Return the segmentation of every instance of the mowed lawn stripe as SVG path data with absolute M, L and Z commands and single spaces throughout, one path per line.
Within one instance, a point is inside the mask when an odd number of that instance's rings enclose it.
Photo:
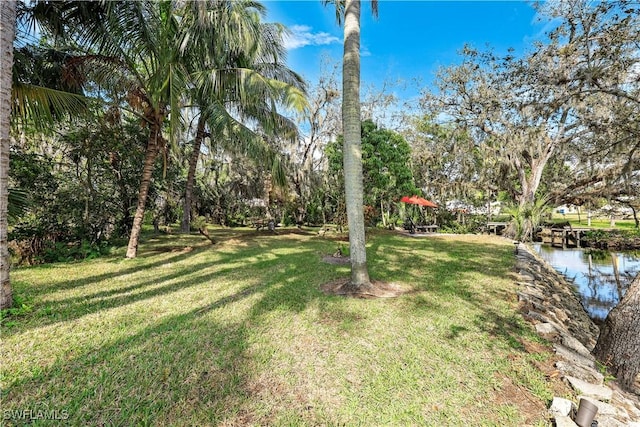
M 395 299 L 365 300 L 328 296 L 320 292 L 320 284 L 348 275 L 350 267 L 322 262 L 323 256 L 334 253 L 340 242 L 287 230 L 275 235 L 244 231 L 213 230 L 220 244 L 203 246 L 200 236 L 159 236 L 143 241 L 138 259 L 124 262 L 117 251 L 113 256 L 80 263 L 15 269 L 12 276 L 17 293 L 31 303 L 32 311 L 20 317 L 5 319 L 3 327 L 3 408 L 38 410 L 34 405 L 68 411 L 68 424 L 141 425 L 522 425 L 529 422 L 544 425 L 544 405 L 551 395 L 543 374 L 534 368 L 529 359 L 545 357 L 524 352 L 522 342 L 538 340 L 516 310 L 514 284 L 509 277 L 514 263 L 511 242 L 484 236 L 453 236 L 416 239 L 385 232 L 370 232 L 368 246 L 371 277 L 401 285 L 411 291 Z M 521 413 L 521 402 L 498 399 L 505 382 L 518 385 L 527 399 L 539 402 L 540 414 Z

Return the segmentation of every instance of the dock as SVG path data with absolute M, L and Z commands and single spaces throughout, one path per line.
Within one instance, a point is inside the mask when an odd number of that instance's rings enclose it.
M 564 227 L 560 227 L 544 228 L 540 234 L 542 238 L 543 243 L 548 243 L 552 246 L 564 248 L 571 247 L 581 247 L 581 243 L 585 233 L 591 230 L 591 228 L 575 228 L 566 226 Z

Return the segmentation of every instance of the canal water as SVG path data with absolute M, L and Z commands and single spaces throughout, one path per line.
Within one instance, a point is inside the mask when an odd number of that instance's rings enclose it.
M 574 249 L 561 249 L 537 243 L 533 247 L 539 255 L 556 270 L 562 274 L 574 284 L 583 306 L 591 318 L 597 323 L 603 322 L 610 310 L 618 304 L 635 276 L 640 272 L 640 252 L 611 252 L 578 248 Z

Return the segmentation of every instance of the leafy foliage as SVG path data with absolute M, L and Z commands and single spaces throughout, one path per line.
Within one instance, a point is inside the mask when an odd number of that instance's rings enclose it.
M 141 156 L 142 144 L 146 136 L 135 123 L 127 122 L 110 123 L 105 115 L 97 116 L 94 121 L 76 121 L 76 127 L 58 126 L 58 138 L 40 136 L 37 132 L 23 144 L 15 145 L 12 150 L 10 174 L 11 185 L 24 196 L 22 207 L 10 220 L 12 245 L 15 260 L 30 263 L 59 260 L 56 252 L 63 258 L 76 259 L 91 256 L 103 242 L 125 236 L 130 227 L 132 200 L 135 200 L 136 184 L 139 174 L 137 164 Z M 159 168 L 156 174 L 161 175 Z
M 33 311 L 33 301 L 31 297 L 17 294 L 13 294 L 13 305 L 9 308 L 0 310 L 0 322 L 3 327 L 10 327 L 19 324 L 14 319 L 28 315 Z
M 441 123 L 428 115 L 418 118 L 414 118 L 412 127 L 408 134 L 412 149 L 411 155 L 417 183 L 429 196 L 442 201 L 455 199 L 472 200 L 477 191 L 485 191 L 492 182 L 495 171 L 495 159 L 487 158 L 482 155 L 482 150 L 466 129 L 449 124 Z
M 521 204 L 506 211 L 512 215 L 512 221 L 505 233 L 516 240 L 525 241 L 532 241 L 537 229 L 546 213 L 550 210 L 547 199 L 543 197 L 536 200 L 535 203 L 529 203 Z
M 587 232 L 584 237 L 584 242 L 586 246 L 601 249 L 614 249 L 618 250 L 633 249 L 640 247 L 640 231 L 636 229 L 627 229 L 625 230 L 592 230 Z
M 377 209 L 382 205 L 386 205 L 388 209 L 404 195 L 420 194 L 420 190 L 415 186 L 410 158 L 411 154 L 410 146 L 399 133 L 380 128 L 370 120 L 364 120 L 362 124 L 362 147 L 364 190 L 364 201 L 372 209 Z M 338 176 L 342 175 L 342 147 L 343 139 L 340 135 L 337 140 L 327 145 L 326 152 L 330 171 Z M 376 218 L 381 218 L 381 212 L 375 214 Z M 369 214 L 373 222 L 373 212 Z

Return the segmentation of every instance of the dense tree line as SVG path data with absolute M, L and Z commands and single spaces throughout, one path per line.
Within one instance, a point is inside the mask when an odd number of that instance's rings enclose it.
M 499 198 L 513 204 L 513 236 L 530 237 L 548 204 L 569 203 L 591 209 L 605 202 L 618 202 L 638 210 L 640 158 L 640 8 L 632 1 L 602 2 L 562 1 L 537 4 L 538 13 L 558 24 L 524 54 L 498 54 L 465 46 L 458 64 L 441 70 L 432 89 L 423 89 L 420 115 L 395 118 L 403 127 L 388 131 L 379 109 L 396 101 L 383 91 L 361 109 L 359 67 L 360 1 L 335 2 L 336 14 L 345 31 L 342 88 L 331 64 L 318 82 L 308 86 L 286 63 L 282 25 L 263 22 L 265 6 L 251 0 L 190 2 L 159 1 L 121 2 L 2 2 L 2 44 L 3 80 L 1 241 L 2 255 L 2 308 L 10 305 L 9 246 L 17 262 L 32 263 L 95 256 L 117 240 L 128 241 L 127 257 L 136 257 L 141 228 L 146 222 L 158 231 L 177 222 L 183 232 L 190 232 L 194 219 L 230 226 L 241 225 L 251 216 L 267 217 L 286 224 L 349 223 L 353 272 L 348 289 L 370 289 L 364 246 L 364 225 L 398 225 L 403 219 L 402 195 L 423 194 L 444 206 L 452 200 L 482 207 Z M 440 220 L 455 220 L 441 208 Z M 599 354 L 606 354 L 606 343 L 599 345 Z M 38 40 L 28 30 L 38 28 Z M 13 45 L 13 29 L 19 32 Z
M 276 141 L 297 139 L 296 125 L 279 111 L 296 112 L 305 108 L 304 81 L 285 66 L 281 26 L 261 22 L 266 9 L 256 2 L 153 2 L 37 2 L 19 5 L 20 22 L 14 69 L 13 131 L 15 138 L 11 187 L 23 195 L 24 208 L 14 221 L 12 236 L 31 262 L 57 246 L 83 242 L 92 246 L 113 238 L 129 236 L 127 257 L 135 257 L 140 230 L 145 218 L 154 223 L 171 223 L 181 216 L 184 229 L 189 230 L 193 192 L 212 193 L 195 182 L 196 166 L 201 153 L 206 151 L 212 161 L 200 168 L 216 181 L 236 188 L 224 194 L 242 202 L 257 196 L 255 181 L 264 181 L 263 169 L 279 185 L 285 181 Z M 246 160 L 254 163 L 254 179 L 241 169 Z M 25 31 L 36 25 L 42 34 L 37 41 Z M 223 218 L 214 210 L 222 224 L 234 219 Z M 203 150 L 205 137 L 211 143 Z M 217 185 L 213 193 L 223 194 Z M 219 205 L 220 200 L 205 200 Z
M 182 231 L 189 231 L 192 217 L 224 225 L 242 224 L 248 216 L 268 216 L 287 224 L 313 224 L 344 221 L 346 210 L 343 188 L 341 92 L 331 63 L 319 81 L 310 87 L 304 112 L 304 82 L 285 65 L 279 34 L 285 29 L 256 19 L 265 10 L 254 2 L 206 3 L 135 3 L 117 7 L 115 2 L 89 5 L 75 2 L 37 3 L 19 6 L 23 41 L 16 44 L 14 71 L 14 138 L 10 186 L 20 209 L 13 215 L 10 240 L 21 242 L 23 258 L 30 263 L 56 256 L 56 249 L 79 247 L 98 251 L 107 239 L 129 237 L 129 256 L 134 256 L 140 228 L 145 219 L 159 228 L 180 218 Z M 637 131 L 638 99 L 638 59 L 632 48 L 637 39 L 638 11 L 624 1 L 587 7 L 562 2 L 541 6 L 540 12 L 559 20 L 559 25 L 523 56 L 500 56 L 466 47 L 460 64 L 441 70 L 436 82 L 440 91 L 424 91 L 422 117 L 407 117 L 399 135 L 377 127 L 375 116 L 362 127 L 363 182 L 368 225 L 398 223 L 402 206 L 398 197 L 418 192 L 442 204 L 453 199 L 481 207 L 498 198 L 516 204 L 515 216 L 522 215 L 522 233 L 531 232 L 533 215 L 547 203 L 572 203 L 589 209 L 610 200 L 636 208 L 638 179 Z M 23 32 L 36 21 L 46 35 L 35 41 Z M 299 126 L 271 106 L 274 101 L 290 116 L 297 106 Z M 240 34 L 224 32 L 228 22 L 238 22 Z M 148 27 L 137 25 L 143 16 Z M 370 98 L 386 99 L 384 92 Z
M 463 50 L 460 64 L 440 70 L 436 91 L 425 91 L 422 104 L 426 117 L 431 118 L 429 137 L 445 149 L 465 138 L 472 144 L 460 150 L 461 158 L 452 160 L 447 167 L 465 171 L 477 189 L 485 192 L 487 198 L 497 191 L 505 191 L 518 207 L 513 214 L 522 220 L 521 234 L 530 235 L 535 223 L 531 221 L 547 202 L 558 204 L 567 203 L 592 208 L 605 201 L 620 201 L 636 209 L 638 205 L 639 157 L 637 119 L 640 115 L 640 59 L 637 54 L 640 23 L 640 10 L 634 2 L 625 1 L 596 3 L 560 1 L 536 5 L 539 13 L 558 25 L 521 57 L 511 52 L 501 55 L 467 46 Z M 445 180 L 444 185 L 458 184 L 454 174 L 453 179 Z M 469 159 L 476 154 L 480 162 Z
M 26 208 L 13 217 L 12 235 L 42 240 L 33 247 L 85 241 L 90 245 L 112 238 L 129 237 L 129 256 L 134 256 L 139 229 L 146 218 L 157 227 L 180 218 L 183 232 L 189 231 L 191 218 L 200 217 L 224 225 L 242 224 L 247 216 L 270 216 L 285 223 L 312 224 L 341 221 L 345 212 L 339 147 L 342 143 L 341 93 L 334 70 L 325 72 L 320 81 L 310 87 L 306 112 L 299 115 L 300 128 L 278 110 L 271 110 L 272 100 L 292 110 L 304 104 L 302 79 L 284 65 L 284 54 L 277 39 L 283 29 L 254 18 L 265 10 L 253 2 L 231 2 L 202 21 L 207 4 L 140 2 L 118 8 L 114 2 L 90 5 L 71 2 L 35 3 L 32 9 L 20 5 L 21 27 L 37 21 L 46 36 L 37 41 L 26 37 L 15 49 L 14 155 L 10 188 Z M 604 201 L 618 201 L 636 209 L 638 178 L 637 121 L 628 118 L 638 116 L 638 59 L 632 48 L 637 41 L 638 11 L 624 1 L 587 7 L 561 2 L 546 5 L 539 10 L 561 23 L 521 58 L 464 48 L 461 64 L 442 70 L 436 82 L 440 91 L 424 91 L 422 117 L 409 118 L 398 136 L 378 128 L 380 148 L 363 141 L 364 192 L 370 225 L 386 224 L 402 205 L 395 204 L 401 194 L 420 193 L 444 205 L 450 199 L 481 207 L 500 197 L 517 205 L 516 214 L 529 215 L 545 202 L 571 203 L 591 209 Z M 233 37 L 223 29 L 232 20 L 243 23 Z M 393 155 L 403 164 L 402 178 L 388 165 L 394 164 Z M 376 117 L 363 127 L 362 138 L 368 138 Z M 136 25 L 143 16 L 149 28 Z M 395 143 L 395 137 L 408 141 L 408 145 Z M 46 95 L 32 96 L 44 88 Z

